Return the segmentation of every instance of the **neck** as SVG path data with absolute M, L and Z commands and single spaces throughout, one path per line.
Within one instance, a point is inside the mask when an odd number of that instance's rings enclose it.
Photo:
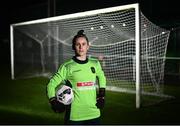
M 87 59 L 86 55 L 84 56 L 76 56 L 77 59 L 83 61 Z

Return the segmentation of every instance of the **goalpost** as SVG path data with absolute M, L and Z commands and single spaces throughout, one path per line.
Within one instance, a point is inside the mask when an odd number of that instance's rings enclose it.
M 165 60 L 166 50 L 170 31 L 164 29 L 154 24 L 145 17 L 139 8 L 139 3 L 107 8 L 59 16 L 14 24 L 10 25 L 11 33 L 11 75 L 12 79 L 21 78 L 43 76 L 49 77 L 57 70 L 58 66 L 66 60 L 71 58 L 74 53 L 72 49 L 72 38 L 77 32 L 79 30 L 83 29 L 88 37 L 90 42 L 90 49 L 88 53 L 89 56 L 99 58 L 102 64 L 107 80 L 107 88 L 116 91 L 122 91 L 132 93 L 136 93 L 136 107 L 139 108 L 141 101 L 140 96 L 145 94 L 150 95 L 164 96 L 163 91 L 163 83 Z

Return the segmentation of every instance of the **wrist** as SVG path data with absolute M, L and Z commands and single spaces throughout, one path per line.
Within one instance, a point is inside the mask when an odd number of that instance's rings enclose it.
M 101 99 L 105 99 L 105 97 L 98 97 L 97 100 Z
M 99 93 L 98 97 L 100 97 L 104 98 L 105 96 L 105 88 L 99 88 Z
M 56 97 L 53 97 L 49 99 L 49 102 L 53 102 L 53 101 L 57 100 Z

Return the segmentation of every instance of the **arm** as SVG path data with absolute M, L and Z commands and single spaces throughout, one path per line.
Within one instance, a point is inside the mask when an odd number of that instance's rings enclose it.
M 51 104 L 51 108 L 56 112 L 64 112 L 65 108 L 65 105 L 61 103 L 58 101 L 57 102 L 56 93 L 56 88 L 66 77 L 66 68 L 62 65 L 50 80 L 48 84 L 47 85 L 47 95 L 49 99 L 49 103 Z
M 106 88 L 106 78 L 104 74 L 104 70 L 103 72 L 100 62 L 98 60 L 97 65 L 97 71 L 96 75 L 99 82 L 99 88 Z
M 97 70 L 97 76 L 99 83 L 99 91 L 97 97 L 97 101 L 96 106 L 101 109 L 104 107 L 105 101 L 105 93 L 106 83 L 106 79 L 103 71 L 99 62 L 98 61 Z
M 55 97 L 56 93 L 56 89 L 59 84 L 63 81 L 65 80 L 66 76 L 66 67 L 65 67 L 62 65 L 58 70 L 52 77 L 49 81 L 49 83 L 47 85 L 47 95 L 49 99 L 53 97 Z

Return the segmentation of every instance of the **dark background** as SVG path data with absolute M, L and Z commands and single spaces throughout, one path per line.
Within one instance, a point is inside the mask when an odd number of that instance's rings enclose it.
M 104 8 L 109 7 L 124 5 L 126 4 L 139 3 L 142 12 L 149 20 L 155 24 L 165 28 L 171 30 L 167 53 L 167 56 L 176 57 L 180 57 L 180 34 L 179 30 L 180 22 L 180 9 L 179 5 L 178 0 L 10 0 L 1 1 L 0 8 L 0 45 L 1 67 L 7 66 L 7 70 L 10 69 L 10 24 L 39 19 L 55 16 L 63 15 L 68 14 L 85 11 Z M 180 69 L 180 67 L 180 65 L 177 65 L 177 69 Z

